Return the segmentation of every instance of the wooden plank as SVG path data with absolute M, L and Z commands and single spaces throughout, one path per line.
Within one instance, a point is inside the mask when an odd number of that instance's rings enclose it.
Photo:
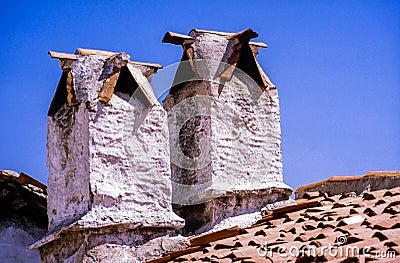
M 224 70 L 220 75 L 220 78 L 223 80 L 227 81 L 231 80 L 233 73 L 240 58 L 240 53 L 242 46 L 242 44 L 241 43 L 236 41 L 237 43 L 233 46 L 233 50 L 227 61 L 227 63 Z
M 128 64 L 128 69 L 132 76 L 135 80 L 138 85 L 139 88 L 142 92 L 150 104 L 150 107 L 154 105 L 158 102 L 156 97 L 155 96 L 151 86 L 147 79 L 144 77 L 140 70 L 135 68 L 131 65 Z
M 232 77 L 233 73 L 236 68 L 237 63 L 235 63 L 233 64 L 228 66 L 227 64 L 226 67 L 224 71 L 220 75 L 221 80 L 225 81 L 229 81 Z
M 76 100 L 75 91 L 73 88 L 73 79 L 71 71 L 68 71 L 67 74 L 66 86 L 67 96 L 67 105 L 71 107 L 79 104 L 79 101 Z
M 84 56 L 89 55 L 97 55 L 110 57 L 115 55 L 119 53 L 118 52 L 114 52 L 99 50 L 87 49 L 81 48 L 77 48 L 76 52 L 74 53 L 76 54 Z
M 190 36 L 185 35 L 172 32 L 167 32 L 164 36 L 162 40 L 162 43 L 168 43 L 178 45 L 183 45 L 185 41 L 186 44 L 192 43 L 196 40 Z
M 134 65 L 145 66 L 149 67 L 156 68 L 160 69 L 164 67 L 160 64 L 154 63 L 138 62 L 130 61 L 129 63 Z
M 240 41 L 247 42 L 251 39 L 254 38 L 258 37 L 258 34 L 255 32 L 250 28 L 247 29 L 242 31 L 241 31 L 237 33 L 231 35 L 227 37 L 228 40 L 232 40 L 236 38 L 240 40 Z
M 268 47 L 266 43 L 260 42 L 249 42 L 249 45 L 261 48 L 266 48 Z
M 63 53 L 59 52 L 49 51 L 48 54 L 49 54 L 51 58 L 62 59 L 76 60 L 79 58 L 74 54 Z
M 67 59 L 61 59 L 59 60 L 61 69 L 65 72 L 67 72 L 71 70 L 71 66 L 72 66 L 75 60 Z
M 100 91 L 98 96 L 101 102 L 108 103 L 114 93 L 114 90 L 120 74 L 120 72 L 117 72 L 110 77 L 106 79 L 103 83 L 103 85 L 101 91 Z

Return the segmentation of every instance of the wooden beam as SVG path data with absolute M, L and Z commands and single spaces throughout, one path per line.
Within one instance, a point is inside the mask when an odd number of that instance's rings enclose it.
M 167 32 L 164 36 L 162 40 L 162 43 L 168 43 L 178 45 L 189 44 L 194 42 L 196 40 L 193 37 L 185 35 L 172 32 Z
M 149 67 L 156 68 L 160 69 L 164 67 L 160 64 L 153 63 L 139 62 L 130 61 L 129 63 L 134 65 L 145 66 Z
M 149 82 L 139 69 L 134 68 L 133 66 L 128 64 L 128 69 L 134 79 L 138 85 L 138 87 L 142 92 L 145 97 L 148 101 L 150 105 L 151 106 L 152 106 L 158 103 L 157 99 L 151 86 Z
M 249 42 L 249 45 L 261 48 L 266 48 L 268 47 L 266 43 L 260 42 Z
M 63 53 L 59 52 L 49 51 L 48 54 L 49 54 L 51 58 L 61 59 L 76 60 L 78 59 L 77 55 L 73 54 Z
M 232 40 L 236 38 L 243 42 L 248 42 L 250 39 L 258 37 L 258 34 L 255 32 L 250 28 L 248 28 L 248 29 L 241 31 L 237 33 L 231 35 L 227 37 L 228 40 Z
M 71 71 L 68 71 L 67 74 L 66 86 L 67 96 L 66 101 L 67 99 L 67 105 L 71 107 L 79 104 L 79 101 L 76 100 L 75 90 L 73 88 L 73 77 Z
M 100 91 L 98 96 L 101 102 L 108 103 L 110 100 L 114 92 L 114 90 L 120 74 L 120 72 L 117 72 L 110 77 L 105 80 L 102 87 L 101 91 Z
M 220 75 L 220 78 L 225 81 L 229 81 L 232 77 L 234 71 L 239 60 L 240 56 L 240 52 L 242 47 L 242 43 L 240 41 L 233 46 L 233 50 L 231 54 L 228 59 L 227 63 L 224 70 Z
M 75 54 L 84 56 L 91 55 L 95 55 L 111 57 L 117 54 L 118 54 L 118 52 L 114 52 L 99 50 L 87 49 L 81 48 L 77 48 Z

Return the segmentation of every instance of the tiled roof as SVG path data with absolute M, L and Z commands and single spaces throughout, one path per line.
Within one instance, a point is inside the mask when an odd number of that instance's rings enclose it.
M 237 227 L 193 237 L 189 239 L 188 248 L 182 251 L 171 252 L 150 262 L 290 262 L 379 262 L 400 262 L 400 186 L 389 189 L 385 189 L 368 192 L 358 195 L 354 193 L 348 193 L 331 196 L 321 192 L 309 192 L 303 195 L 303 199 L 298 200 L 296 205 L 284 207 L 271 211 L 252 227 L 241 229 Z M 302 249 L 311 249 L 305 252 L 301 254 Z

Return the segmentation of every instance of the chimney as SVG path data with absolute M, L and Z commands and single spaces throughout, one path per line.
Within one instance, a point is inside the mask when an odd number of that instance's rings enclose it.
M 158 102 L 147 78 L 163 66 L 155 64 L 132 62 L 128 54 L 82 49 L 78 49 L 75 54 L 69 54 L 50 52 L 51 57 L 59 59 L 63 72 L 48 113 L 48 123 L 47 144 L 48 154 L 47 165 L 49 170 L 48 189 L 48 204 L 49 234 L 31 248 L 39 248 L 43 261 L 48 262 L 74 261 L 81 262 L 89 258 L 99 261 L 106 259 L 106 255 L 117 255 L 112 260 L 121 261 L 122 256 L 134 253 L 136 247 L 157 237 L 183 227 L 184 221 L 173 212 L 171 204 L 171 191 L 167 118 L 166 112 Z M 131 254 L 130 259 L 134 260 L 135 256 Z
M 184 233 L 198 233 L 208 230 L 225 218 L 258 211 L 268 203 L 288 199 L 292 192 L 291 188 L 283 183 L 279 98 L 276 88 L 265 74 L 256 60 L 259 48 L 267 48 L 266 43 L 248 42 L 259 35 L 251 29 L 235 33 L 227 33 L 193 29 L 188 36 L 170 32 L 165 33 L 163 42 L 182 46 L 183 52 L 181 62 L 176 73 L 174 82 L 164 102 L 164 107 L 167 111 L 170 136 L 172 181 L 173 193 L 172 199 L 175 212 L 186 220 Z

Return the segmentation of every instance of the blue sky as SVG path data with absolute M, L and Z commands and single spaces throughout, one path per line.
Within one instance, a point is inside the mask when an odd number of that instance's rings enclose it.
M 39 2 L 3 1 L 0 13 L 1 28 L 0 55 L 0 95 L 1 101 L 0 124 L 0 169 L 10 169 L 27 173 L 43 182 L 47 181 L 48 172 L 46 166 L 46 134 L 47 110 L 61 74 L 57 61 L 49 58 L 47 51 L 52 50 L 72 53 L 78 47 L 128 52 L 134 60 L 160 63 L 166 66 L 179 60 L 182 52 L 181 47 L 160 43 L 166 30 L 186 34 L 193 28 L 235 32 L 250 27 L 261 35 L 255 40 L 266 42 L 270 47 L 261 51 L 257 59 L 278 89 L 280 96 L 284 170 L 284 180 L 293 187 L 319 180 L 335 175 L 358 175 L 374 170 L 400 170 L 400 1 L 253 1 L 249 4 L 244 1 L 108 1 L 59 1 Z

